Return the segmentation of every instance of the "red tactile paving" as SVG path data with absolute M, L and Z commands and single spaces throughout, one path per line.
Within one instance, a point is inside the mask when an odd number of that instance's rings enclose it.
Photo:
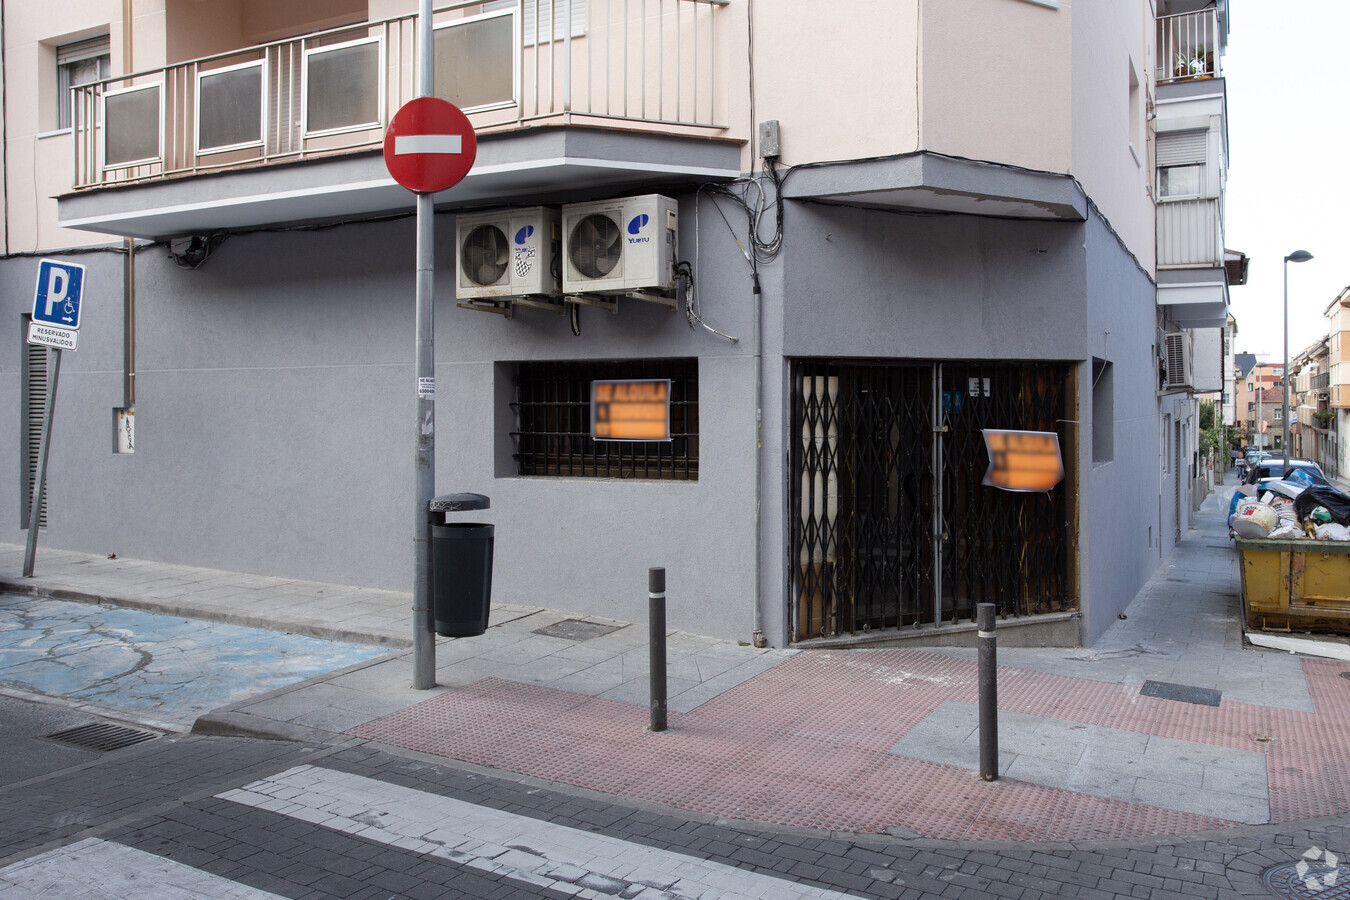
M 866 833 L 899 826 L 933 838 L 1015 840 L 1095 839 L 1199 831 L 1233 824 L 1225 821 L 1008 780 L 986 784 L 970 771 L 892 755 L 889 748 L 944 701 L 977 703 L 976 664 L 924 650 L 887 649 L 801 653 L 687 714 L 670 714 L 667 733 L 649 733 L 647 707 L 489 678 L 353 729 L 351 735 L 618 795 L 731 818 Z M 1140 696 L 1138 688 L 1000 667 L 999 703 L 1004 710 L 1267 754 L 1272 822 L 1289 821 L 1350 811 L 1350 681 L 1339 677 L 1343 664 L 1308 660 L 1303 664 L 1317 711 L 1305 713 L 1227 702 L 1216 708 Z

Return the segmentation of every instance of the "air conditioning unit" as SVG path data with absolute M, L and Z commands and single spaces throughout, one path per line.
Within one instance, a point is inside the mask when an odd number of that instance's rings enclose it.
M 1169 389 L 1189 387 L 1193 384 L 1192 371 L 1190 334 L 1183 332 L 1165 334 L 1166 362 L 1167 377 L 1165 386 Z
M 562 209 L 564 242 L 563 290 L 567 294 L 616 294 L 634 292 L 673 296 L 676 288 L 677 231 L 678 215 L 676 200 L 661 195 L 651 194 L 606 201 L 565 205 Z
M 546 207 L 532 207 L 458 216 L 456 226 L 457 299 L 464 300 L 539 295 L 558 295 L 561 290 L 559 275 L 560 233 L 560 218 L 558 209 Z

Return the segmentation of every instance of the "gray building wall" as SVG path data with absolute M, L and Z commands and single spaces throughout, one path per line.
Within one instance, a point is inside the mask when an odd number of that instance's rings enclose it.
M 80 349 L 63 360 L 49 473 L 49 520 L 38 549 L 60 548 L 410 591 L 415 380 L 413 366 L 414 244 L 410 220 L 233 236 L 196 270 L 178 268 L 160 245 L 141 251 L 137 261 L 137 448 L 133 456 L 113 456 L 111 410 L 122 403 L 122 255 L 110 252 L 80 255 L 89 267 Z M 683 315 L 653 304 L 627 300 L 619 316 L 584 308 L 579 338 L 562 315 L 522 308 L 513 320 L 454 307 L 454 217 L 440 216 L 437 225 L 437 490 L 486 492 L 494 507 L 480 518 L 497 524 L 495 600 L 639 620 L 646 614 L 646 568 L 667 566 L 671 627 L 749 639 L 753 596 L 753 377 L 748 280 L 729 304 L 705 300 L 722 329 L 746 334 L 740 345 L 691 330 Z M 511 370 L 502 360 L 700 356 L 702 470 L 696 483 L 515 477 L 512 459 Z M 36 259 L 9 259 L 2 266 L 9 339 L 0 362 L 6 427 L 0 453 L 8 496 L 21 497 L 20 397 L 21 317 L 31 307 Z M 16 503 L 3 521 L 0 541 L 24 542 Z
M 1095 641 L 1128 604 L 1172 545 L 1170 529 L 1163 537 L 1160 520 L 1158 369 L 1155 342 L 1155 288 L 1150 278 L 1124 250 L 1104 222 L 1094 213 L 1083 227 L 1086 256 L 1087 359 L 1080 373 L 1080 463 L 1083 479 L 1080 550 L 1084 577 L 1083 634 L 1086 645 Z M 1093 416 L 1091 359 L 1095 357 L 1113 363 L 1113 448 L 1110 462 L 1094 462 L 1092 450 Z
M 137 449 L 133 456 L 113 455 L 111 409 L 122 403 L 122 256 L 112 252 L 80 255 L 89 268 L 81 349 L 64 357 L 49 478 L 50 522 L 38 550 L 61 548 L 399 590 L 410 590 L 415 379 L 413 365 L 414 224 L 409 220 L 235 235 L 196 271 L 178 268 L 159 245 L 137 257 Z M 437 218 L 437 490 L 485 492 L 493 508 L 472 518 L 497 524 L 494 599 L 641 622 L 645 614 L 647 567 L 667 567 L 670 627 L 745 641 L 755 622 L 755 330 L 750 268 L 709 199 L 681 198 L 681 258 L 694 260 L 700 311 L 709 324 L 739 339 L 735 344 L 689 326 L 682 311 L 625 299 L 617 316 L 584 307 L 577 337 L 563 315 L 519 308 L 513 320 L 454 307 L 453 217 Z M 1150 283 L 1098 219 L 1080 223 L 921 215 L 795 202 L 788 205 L 782 254 L 762 267 L 764 359 L 762 586 L 764 632 L 775 646 L 785 642 L 786 430 L 788 367 L 793 357 L 1042 360 L 1086 362 L 1107 330 L 1116 371 L 1117 455 L 1110 465 L 1093 469 L 1086 441 L 1079 441 L 1088 608 L 1084 634 L 1093 637 L 1137 589 L 1156 560 L 1139 523 L 1157 515 L 1155 454 L 1134 452 L 1133 423 L 1158 420 L 1152 389 Z M 526 359 L 699 358 L 700 479 L 688 483 L 516 476 L 513 459 L 512 364 Z M 6 340 L 0 352 L 0 474 L 10 497 L 19 498 L 20 319 L 31 306 L 37 259 L 13 258 L 0 263 Z M 23 543 L 17 507 L 6 502 L 0 541 Z M 1141 446 L 1158 447 L 1156 429 Z

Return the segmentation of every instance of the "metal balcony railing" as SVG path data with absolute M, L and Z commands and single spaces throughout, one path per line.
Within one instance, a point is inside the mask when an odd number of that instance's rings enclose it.
M 172 177 L 379 148 L 392 113 L 416 95 L 418 16 L 412 15 L 314 33 L 79 86 L 72 90 L 73 186 L 77 189 L 156 181 Z M 718 10 L 730 0 L 457 0 L 434 11 L 435 94 L 463 108 L 479 133 L 516 129 L 537 124 L 586 124 L 710 136 L 726 131 L 726 102 L 717 79 Z
M 1220 25 L 1217 10 L 1212 7 L 1201 11 L 1157 17 L 1157 56 L 1158 62 L 1157 83 L 1219 76 L 1220 40 Z
M 1310 390 L 1328 390 L 1330 385 L 1330 372 L 1322 372 L 1324 373 L 1314 374 L 1310 377 Z

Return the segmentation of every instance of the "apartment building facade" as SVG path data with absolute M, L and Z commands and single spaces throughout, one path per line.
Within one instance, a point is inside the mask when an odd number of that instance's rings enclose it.
M 1350 473 L 1350 412 L 1350 286 L 1336 296 L 1323 311 L 1328 320 L 1326 369 L 1324 383 L 1318 385 L 1326 390 L 1325 408 L 1330 414 L 1327 420 L 1319 424 L 1324 427 L 1325 433 L 1322 438 L 1325 448 L 1325 457 L 1329 465 L 1333 465 L 1336 474 Z
M 1227 151 L 1217 59 L 1228 11 L 1197 2 L 1006 0 L 861 0 L 833 10 L 830 28 L 782 0 L 489 0 L 437 4 L 437 93 L 465 108 L 478 134 L 478 158 L 464 182 L 436 196 L 436 491 L 485 493 L 497 528 L 494 599 L 631 621 L 643 618 L 646 568 L 667 567 L 671 627 L 776 646 L 948 634 L 988 600 L 1035 642 L 1090 643 L 1117 616 L 1183 531 L 1190 502 L 1197 390 L 1215 390 L 1188 370 L 1196 329 L 1223 329 L 1228 307 L 1220 198 Z M 0 470 L 15 499 L 0 539 L 22 543 L 48 356 L 21 339 L 39 258 L 74 260 L 86 266 L 85 324 L 61 367 L 41 545 L 379 588 L 410 589 L 415 406 L 413 197 L 388 177 L 379 148 L 390 115 L 415 94 L 418 12 L 412 0 L 88 0 L 5 7 L 5 201 L 0 413 Z M 596 441 L 589 431 L 589 387 L 595 379 L 669 379 L 672 439 L 660 443 Z M 985 486 L 985 428 L 1055 433 L 1062 451 L 1065 479 L 1048 493 L 1012 493 Z M 480 230 L 551 236 L 525 256 Z M 513 272 L 534 281 L 494 292 Z M 1178 253 L 1192 231 L 1201 251 Z
M 1319 464 L 1325 472 L 1334 476 L 1339 473 L 1335 457 L 1335 444 L 1334 415 L 1329 408 L 1329 338 L 1323 337 L 1298 352 L 1290 362 L 1291 379 L 1290 386 L 1290 452 L 1293 456 L 1310 459 Z
M 1244 376 L 1238 376 L 1235 392 L 1239 408 L 1242 412 L 1241 420 L 1251 440 L 1251 445 L 1264 449 L 1275 448 L 1281 432 L 1279 428 L 1272 426 L 1272 416 L 1281 414 L 1279 401 L 1272 407 L 1268 396 L 1283 397 L 1282 388 L 1284 377 L 1284 365 L 1276 363 L 1253 363 Z M 1261 423 L 1266 422 L 1266 428 L 1262 430 Z M 1273 390 L 1277 393 L 1271 396 L 1268 392 Z

